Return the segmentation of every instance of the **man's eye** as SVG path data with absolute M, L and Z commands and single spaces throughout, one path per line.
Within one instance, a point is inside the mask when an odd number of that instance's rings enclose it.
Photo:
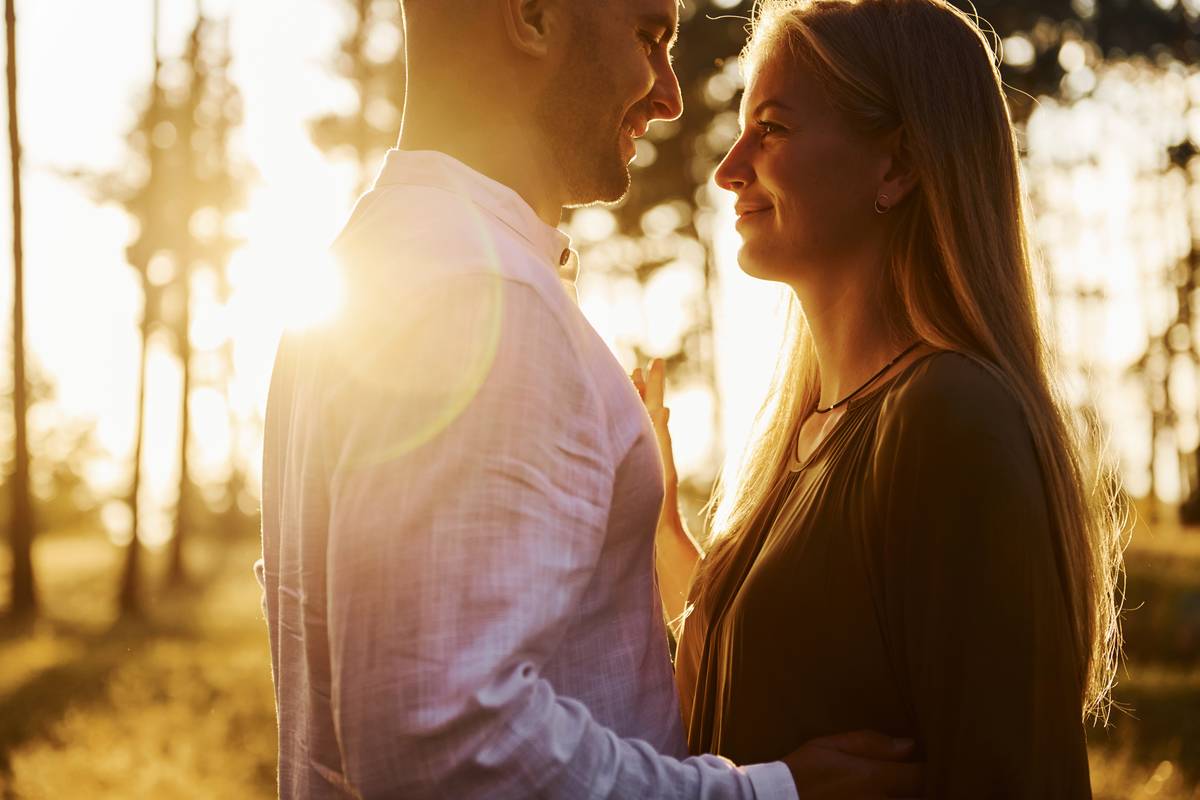
M 652 52 L 662 44 L 662 36 L 646 30 L 639 30 L 638 35 L 640 40 L 646 47 L 648 53 Z

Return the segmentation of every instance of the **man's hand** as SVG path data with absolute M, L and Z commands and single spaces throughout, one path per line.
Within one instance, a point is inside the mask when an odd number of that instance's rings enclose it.
M 922 790 L 922 764 L 913 762 L 914 744 L 908 740 L 900 740 L 869 731 L 862 731 L 810 740 L 782 760 L 790 769 L 801 800 L 881 800 L 885 798 L 918 798 Z

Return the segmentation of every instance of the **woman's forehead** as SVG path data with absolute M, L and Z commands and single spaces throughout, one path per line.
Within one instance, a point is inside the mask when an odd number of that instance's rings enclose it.
M 760 51 L 760 55 L 747 63 L 746 74 L 746 88 L 742 98 L 742 113 L 754 113 L 757 107 L 763 104 L 771 104 L 796 110 L 821 102 L 822 96 L 812 71 L 796 58 L 786 46 L 776 45 Z

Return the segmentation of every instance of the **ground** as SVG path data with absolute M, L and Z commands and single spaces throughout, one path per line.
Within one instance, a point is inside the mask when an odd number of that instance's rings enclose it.
M 266 629 L 259 612 L 257 588 L 250 569 L 257 544 L 251 540 L 208 546 L 194 565 L 196 589 L 153 592 L 145 621 L 112 624 L 118 554 L 103 536 L 81 532 L 45 537 L 36 551 L 45 617 L 30 630 L 11 626 L 0 632 L 0 798 L 30 800 L 85 797 L 98 800 L 156 797 L 204 800 L 231 797 L 251 799 L 274 797 L 275 726 Z M 147 563 L 149 578 L 161 576 L 161 557 Z
M 146 566 L 150 601 L 145 620 L 113 624 L 119 553 L 101 533 L 78 529 L 43 536 L 35 552 L 44 606 L 42 619 L 32 626 L 0 626 L 0 800 L 45 800 L 81 797 L 103 800 L 166 796 L 180 800 L 234 797 L 249 799 L 274 797 L 275 730 L 266 633 L 250 568 L 258 546 L 251 535 L 232 540 L 206 535 L 192 551 L 193 588 L 164 589 L 162 554 L 152 555 Z M 1200 531 L 1181 530 L 1165 516 L 1150 527 L 1143 524 L 1129 553 L 1128 660 L 1115 696 L 1124 710 L 1114 710 L 1109 729 L 1091 732 L 1093 778 L 1097 799 L 1200 798 Z M 0 556 L 0 577 L 9 574 Z

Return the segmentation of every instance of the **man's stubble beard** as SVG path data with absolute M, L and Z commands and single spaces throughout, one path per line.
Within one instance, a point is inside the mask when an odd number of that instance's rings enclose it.
M 630 172 L 622 152 L 621 142 L 625 109 L 608 107 L 614 82 L 588 25 L 579 25 L 575 31 L 576 48 L 537 104 L 537 122 L 550 151 L 549 155 L 563 182 L 565 205 L 577 206 L 600 202 L 615 202 L 626 194 L 630 185 Z

